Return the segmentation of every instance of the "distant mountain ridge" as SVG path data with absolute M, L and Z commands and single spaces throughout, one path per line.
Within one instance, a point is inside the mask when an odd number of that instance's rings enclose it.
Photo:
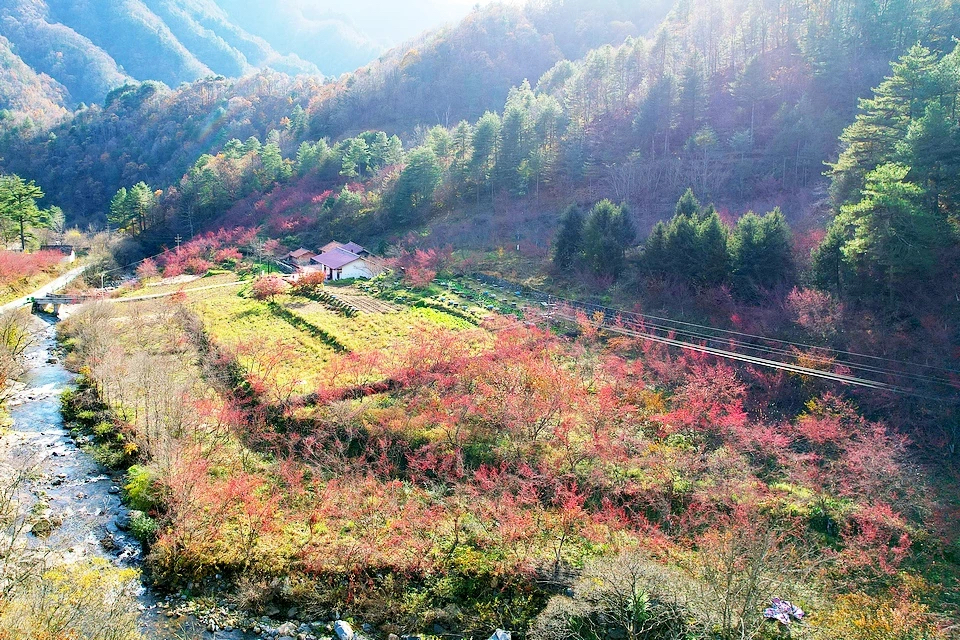
M 248 33 L 232 22 L 213 0 L 7 0 L 0 9 L 0 53 L 11 65 L 5 65 L 4 75 L 17 74 L 18 83 L 26 98 L 0 94 L 0 108 L 23 113 L 57 113 L 49 105 L 73 110 L 79 103 L 101 102 L 109 91 L 131 81 L 156 80 L 173 87 L 209 76 L 221 75 L 235 77 L 266 67 L 283 72 L 319 74 L 318 68 L 294 55 L 281 55 L 264 40 Z
M 333 76 L 352 71 L 369 63 L 383 53 L 386 48 L 351 23 L 348 17 L 333 12 L 305 15 L 291 2 L 261 2 L 254 0 L 215 0 L 216 4 L 221 8 L 234 24 L 269 41 L 279 51 L 297 56 L 315 65 L 324 74 Z

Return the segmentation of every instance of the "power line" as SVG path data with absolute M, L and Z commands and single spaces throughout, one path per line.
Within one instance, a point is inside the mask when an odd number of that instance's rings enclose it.
M 579 307 L 616 315 L 647 319 L 657 322 L 663 322 L 735 336 L 742 338 L 749 338 L 807 349 L 812 349 L 831 352 L 847 356 L 942 371 L 960 376 L 960 370 L 934 365 L 906 361 L 869 354 L 865 354 L 765 336 L 705 325 L 658 316 L 608 307 L 603 305 L 564 298 L 506 280 L 478 274 L 482 283 L 485 279 L 515 288 L 520 291 L 528 291 L 541 301 L 554 301 L 568 304 L 574 307 Z
M 865 364 L 854 363 L 825 356 L 766 346 L 742 342 L 729 338 L 720 338 L 696 331 L 677 329 L 668 325 L 657 324 L 648 322 L 643 322 L 638 324 L 641 329 L 651 328 L 673 334 L 716 343 L 724 343 L 743 349 L 773 355 L 781 355 L 791 357 L 800 357 L 827 365 L 840 365 L 853 370 L 884 375 L 956 388 L 956 381 L 944 378 L 896 371 Z M 822 352 L 828 349 L 815 348 Z
M 823 370 L 755 355 L 740 353 L 732 349 L 752 351 L 763 354 L 807 358 L 815 362 L 843 366 L 847 369 L 899 379 L 948 386 L 955 391 L 957 382 L 948 378 L 893 370 L 873 365 L 849 361 L 822 355 L 797 353 L 793 350 L 743 341 L 744 337 L 788 346 L 900 364 L 953 373 L 960 373 L 951 369 L 805 344 L 723 329 L 646 314 L 615 309 L 596 304 L 566 299 L 528 288 L 534 298 L 546 305 L 566 306 L 570 309 L 604 314 L 601 324 L 606 330 L 632 337 L 765 367 L 782 370 L 850 385 L 869 388 L 937 401 L 955 403 L 958 399 L 929 396 L 903 386 L 869 378 Z M 681 336 L 689 339 L 731 345 L 728 350 L 675 338 Z M 557 313 L 559 317 L 569 321 L 576 321 L 576 315 Z M 633 319 L 635 327 L 624 326 L 624 318 Z M 667 332 L 666 337 L 648 330 Z M 516 283 L 500 282 L 516 287 Z M 728 337 L 715 335 L 726 333 Z
M 629 329 L 622 326 L 603 324 L 604 328 L 609 331 L 666 345 L 764 367 L 818 378 L 843 384 L 890 392 L 900 395 L 954 404 L 960 403 L 960 399 L 937 397 L 919 393 L 911 389 L 866 378 L 831 372 L 739 353 L 659 336 Z M 562 318 L 569 321 L 575 321 L 577 316 L 566 316 L 558 314 Z

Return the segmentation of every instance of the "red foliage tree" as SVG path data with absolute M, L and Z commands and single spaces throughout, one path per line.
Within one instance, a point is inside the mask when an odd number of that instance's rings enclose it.
M 146 258 L 137 268 L 136 273 L 138 278 L 144 280 L 156 277 L 160 274 L 158 268 L 156 261 L 150 258 Z
M 281 277 L 270 275 L 258 277 L 252 285 L 251 292 L 255 299 L 260 300 L 268 300 L 272 301 L 276 296 L 284 293 L 290 287 Z

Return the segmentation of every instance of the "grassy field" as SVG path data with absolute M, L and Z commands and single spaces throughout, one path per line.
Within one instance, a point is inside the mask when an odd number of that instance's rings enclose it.
M 116 297 L 123 299 L 157 295 L 172 294 L 180 291 L 189 292 L 197 289 L 236 282 L 240 279 L 237 274 L 231 272 L 227 273 L 219 273 L 203 277 L 187 282 L 178 282 L 166 283 L 162 281 L 146 286 L 142 286 L 134 288 L 126 288 L 119 291 Z
M 350 291 L 353 298 L 370 300 L 370 308 L 380 308 L 385 312 L 363 312 L 348 318 L 335 312 L 322 303 L 296 296 L 278 296 L 273 303 L 251 299 L 247 285 L 199 291 L 203 287 L 230 282 L 229 274 L 193 281 L 182 289 L 187 296 L 189 306 L 199 313 L 212 336 L 228 350 L 235 350 L 241 365 L 248 371 L 266 379 L 286 394 L 304 394 L 314 392 L 327 374 L 328 365 L 337 353 L 363 353 L 387 351 L 411 340 L 420 332 L 434 327 L 458 331 L 476 328 L 471 322 L 439 310 L 401 305 L 385 305 L 359 291 Z M 137 293 L 152 293 L 162 287 L 152 287 Z
M 456 330 L 472 328 L 471 324 L 460 318 L 433 309 L 398 306 L 396 311 L 387 313 L 369 313 L 363 312 L 348 318 L 334 312 L 321 303 L 298 297 L 286 297 L 281 301 L 284 306 L 312 323 L 333 335 L 351 351 L 359 351 L 388 349 L 399 341 L 408 339 L 417 331 L 425 327 L 436 326 Z
M 308 333 L 283 321 L 263 302 L 247 297 L 244 288 L 225 287 L 206 291 L 186 291 L 189 306 L 199 313 L 212 337 L 226 349 L 233 350 L 243 347 L 237 354 L 240 364 L 249 371 L 272 379 L 280 387 L 286 388 L 295 393 L 308 393 L 314 390 L 326 364 L 335 351 Z

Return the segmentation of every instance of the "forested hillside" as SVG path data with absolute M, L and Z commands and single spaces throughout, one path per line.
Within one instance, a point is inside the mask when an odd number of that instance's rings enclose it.
M 7 130 L 4 143 L 4 165 L 7 170 L 25 175 L 40 175 L 52 199 L 62 203 L 73 224 L 104 224 L 109 200 L 120 187 L 146 181 L 154 185 L 174 185 L 201 154 L 218 150 L 230 138 L 266 137 L 268 132 L 303 129 L 306 125 L 303 115 L 299 124 L 294 117 L 298 100 L 303 103 L 322 83 L 321 79 L 311 76 L 292 77 L 270 71 L 236 80 L 212 78 L 171 90 L 158 83 L 127 85 L 110 92 L 103 106 L 95 105 L 79 111 L 69 120 L 41 132 L 20 126 Z
M 596 3 L 579 0 L 559 0 L 520 6 L 496 4 L 474 12 L 455 27 L 422 36 L 420 40 L 388 52 L 376 62 L 344 78 L 329 93 L 317 97 L 311 109 L 311 135 L 335 137 L 368 129 L 384 129 L 392 133 L 412 132 L 415 126 L 452 125 L 462 119 L 475 119 L 487 110 L 499 108 L 509 89 L 526 80 L 533 81 L 561 59 L 578 57 L 593 47 L 623 42 L 624 38 L 649 34 L 674 3 L 670 0 L 640 3 L 615 1 Z
M 571 34 L 565 22 L 543 7 L 525 9 L 495 6 L 474 13 L 455 29 L 428 35 L 413 49 L 400 48 L 335 84 L 324 84 L 319 77 L 291 79 L 269 74 L 237 81 L 208 79 L 170 92 L 154 85 L 120 92 L 128 98 L 118 102 L 110 97 L 103 108 L 93 105 L 51 130 L 23 127 L 7 129 L 3 154 L 6 170 L 31 176 L 43 174 L 68 177 L 47 188 L 74 221 L 103 220 L 110 197 L 118 188 L 144 181 L 157 187 L 172 184 L 201 153 L 217 152 L 230 137 L 266 136 L 272 128 L 283 132 L 284 151 L 292 156 L 302 140 L 377 127 L 412 138 L 418 126 L 461 120 L 501 106 L 510 88 L 528 78 L 535 78 L 564 57 L 564 51 L 575 52 L 602 42 L 620 42 L 626 34 L 639 34 L 652 27 L 667 8 L 657 5 L 624 11 L 625 21 L 614 21 L 617 3 L 584 12 L 584 28 Z M 120 164 L 94 162 L 111 156 L 122 146 Z M 556 5 L 567 12 L 583 9 L 584 3 L 574 2 Z M 134 96 L 170 96 L 163 100 L 130 99 Z M 82 174 L 82 187 L 71 176 Z
M 44 74 L 39 74 L 25 63 L 14 53 L 8 40 L 0 35 L 0 101 L 8 108 L 1 114 L 4 126 L 9 126 L 14 119 L 25 119 L 42 124 L 49 124 L 69 114 L 64 107 L 65 90 L 59 83 Z
M 791 221 L 812 234 L 802 239 L 815 244 L 827 210 L 824 164 L 837 158 L 840 133 L 854 117 L 859 99 L 880 83 L 893 61 L 920 40 L 937 56 L 953 49 L 949 36 L 958 20 L 953 4 L 904 6 L 901 13 L 864 14 L 852 1 L 825 12 L 798 4 L 769 9 L 754 6 L 693 4 L 675 9 L 651 38 L 629 38 L 623 45 L 598 47 L 576 61 L 561 60 L 534 82 L 514 85 L 502 106 L 475 119 L 430 127 L 439 115 L 416 117 L 417 110 L 438 106 L 453 91 L 455 101 L 469 97 L 469 79 L 458 93 L 445 87 L 442 74 L 417 79 L 412 75 L 369 77 L 368 91 L 363 89 L 363 69 L 332 92 L 332 98 L 313 99 L 306 112 L 314 127 L 297 156 L 283 149 L 297 166 L 293 182 L 267 198 L 268 222 L 294 217 L 321 236 L 342 222 L 322 209 L 326 198 L 312 199 L 317 193 L 340 192 L 346 183 L 367 183 L 361 190 L 374 196 L 349 216 L 350 224 L 373 236 L 431 222 L 436 211 L 464 213 L 434 225 L 434 240 L 479 249 L 513 244 L 520 224 L 533 249 L 545 250 L 557 222 L 556 201 L 590 203 L 606 197 L 630 204 L 642 237 L 688 187 L 732 216 L 753 207 L 770 209 L 779 205 Z M 437 207 L 414 218 L 393 215 L 393 197 L 401 176 L 393 162 L 365 161 L 373 151 L 353 137 L 333 137 L 328 142 L 315 142 L 316 129 L 340 128 L 354 118 L 390 119 L 384 133 L 404 132 L 401 121 L 422 123 L 405 137 L 409 159 L 431 157 L 441 175 Z M 486 32 L 485 20 L 502 25 L 508 8 L 473 15 L 460 28 L 466 33 Z M 409 86 L 409 90 L 383 98 L 385 87 Z M 425 93 L 418 102 L 410 98 L 419 86 Z M 313 158 L 310 171 L 302 171 L 304 157 Z M 250 214 L 248 223 L 265 219 L 259 214 Z M 512 13 L 519 24 L 528 24 L 520 13 Z M 237 210 L 250 211 L 250 203 L 239 203 Z M 525 211 L 529 220 L 510 221 Z M 407 55 L 423 63 L 418 50 Z M 516 41 L 502 35 L 507 49 Z M 351 106 L 337 111 L 336 101 Z

